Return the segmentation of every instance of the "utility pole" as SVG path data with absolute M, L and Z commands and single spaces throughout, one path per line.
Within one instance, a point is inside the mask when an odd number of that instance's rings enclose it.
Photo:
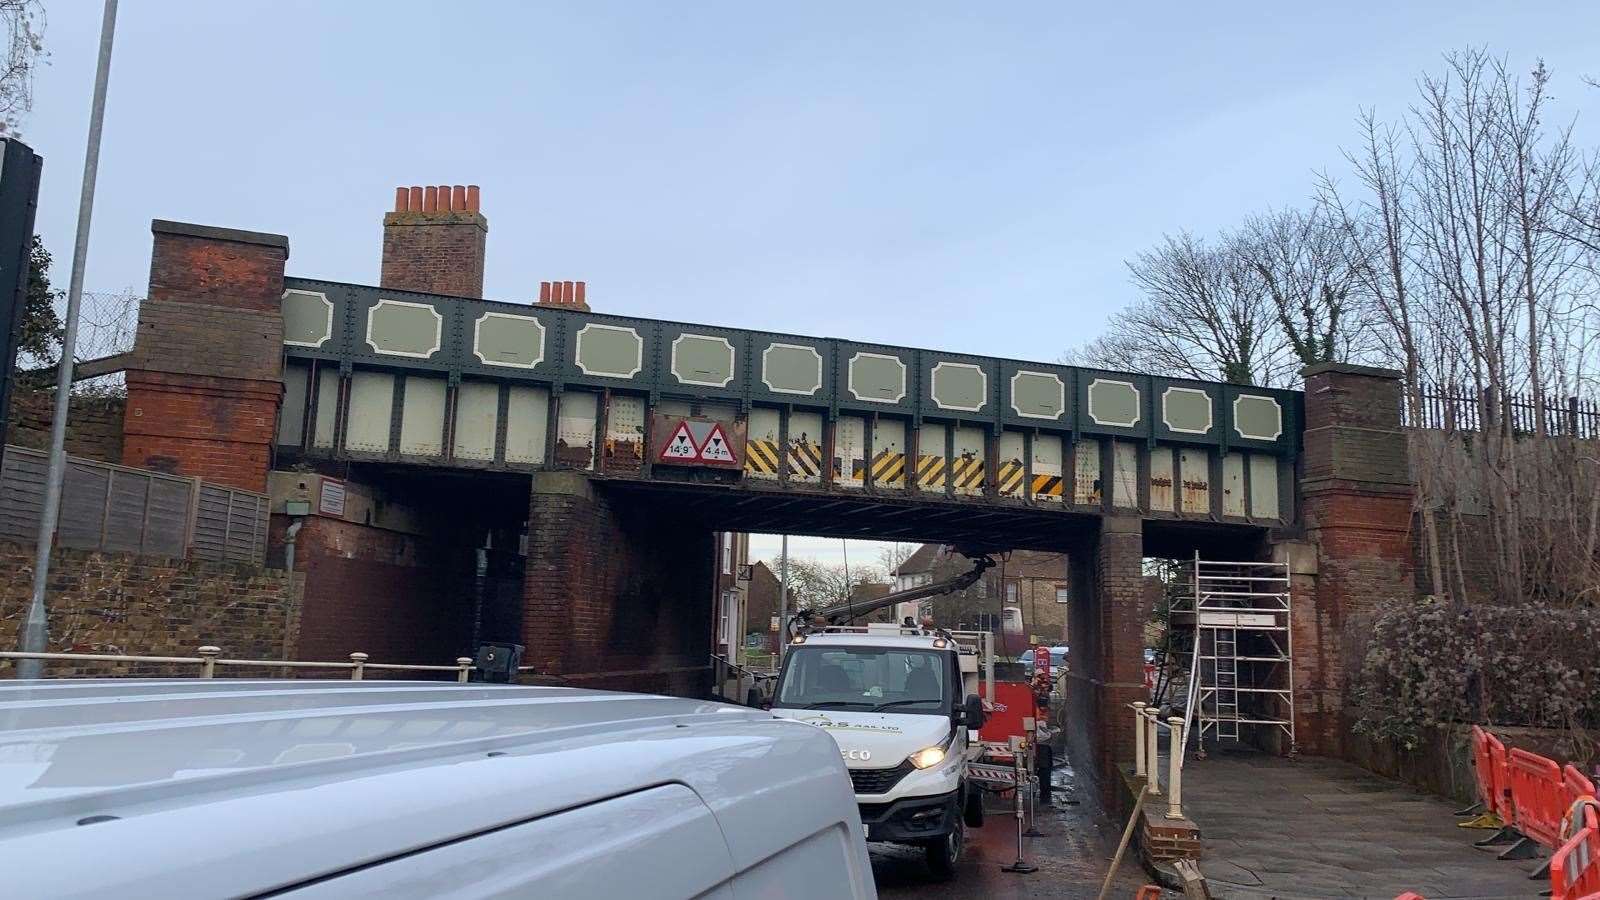
M 59 516 L 66 461 L 64 445 L 83 285 L 99 159 L 117 5 L 117 0 L 105 0 L 95 83 L 92 102 L 67 307 L 52 424 L 50 452 L 43 509 L 37 538 L 31 602 L 21 634 L 22 652 L 41 653 L 47 651 L 47 615 L 45 597 L 53 539 Z M 38 678 L 43 676 L 43 660 L 23 659 L 18 661 L 17 672 L 19 678 Z
M 784 633 L 787 626 L 788 614 L 789 558 L 788 549 L 789 535 L 785 534 L 781 536 L 780 587 L 779 610 L 779 627 L 776 640 L 777 646 L 776 660 L 780 668 L 786 651 L 786 642 Z

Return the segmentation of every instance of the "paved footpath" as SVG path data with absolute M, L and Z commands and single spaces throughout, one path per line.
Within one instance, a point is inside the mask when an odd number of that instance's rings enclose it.
M 1201 867 L 1215 898 L 1310 898 L 1369 897 L 1389 900 L 1409 889 L 1431 900 L 1450 898 L 1534 898 L 1549 883 L 1527 880 L 1534 863 L 1497 861 L 1493 855 L 1470 845 L 1491 832 L 1457 828 L 1452 803 L 1345 763 L 1311 756 L 1290 760 L 1259 754 L 1225 752 L 1186 762 L 1183 780 L 1184 811 L 1200 825 L 1204 847 Z

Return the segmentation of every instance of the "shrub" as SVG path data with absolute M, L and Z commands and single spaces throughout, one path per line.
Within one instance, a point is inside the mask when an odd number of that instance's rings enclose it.
M 1351 685 L 1359 732 L 1388 738 L 1414 750 L 1425 728 L 1466 723 L 1589 731 L 1600 727 L 1600 608 L 1563 609 L 1534 604 L 1519 607 L 1430 602 L 1399 604 L 1379 614 L 1363 632 L 1366 639 L 1358 651 L 1360 664 Z

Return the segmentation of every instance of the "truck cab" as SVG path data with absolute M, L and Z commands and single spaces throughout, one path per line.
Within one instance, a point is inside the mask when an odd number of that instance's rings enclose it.
M 983 752 L 976 735 L 985 716 L 977 692 L 977 657 L 946 631 L 890 625 L 833 626 L 797 635 L 789 645 L 772 703 L 774 714 L 821 728 L 833 737 L 851 777 L 866 840 L 924 846 L 930 868 L 941 877 L 952 877 L 964 843 L 964 828 L 982 822 L 981 794 L 967 779 L 967 764 Z

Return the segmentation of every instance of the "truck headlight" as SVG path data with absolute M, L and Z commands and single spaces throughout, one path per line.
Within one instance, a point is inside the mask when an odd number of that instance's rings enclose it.
M 909 760 L 916 769 L 926 769 L 936 765 L 943 761 L 946 756 L 945 746 L 936 746 L 924 749 L 910 755 Z

